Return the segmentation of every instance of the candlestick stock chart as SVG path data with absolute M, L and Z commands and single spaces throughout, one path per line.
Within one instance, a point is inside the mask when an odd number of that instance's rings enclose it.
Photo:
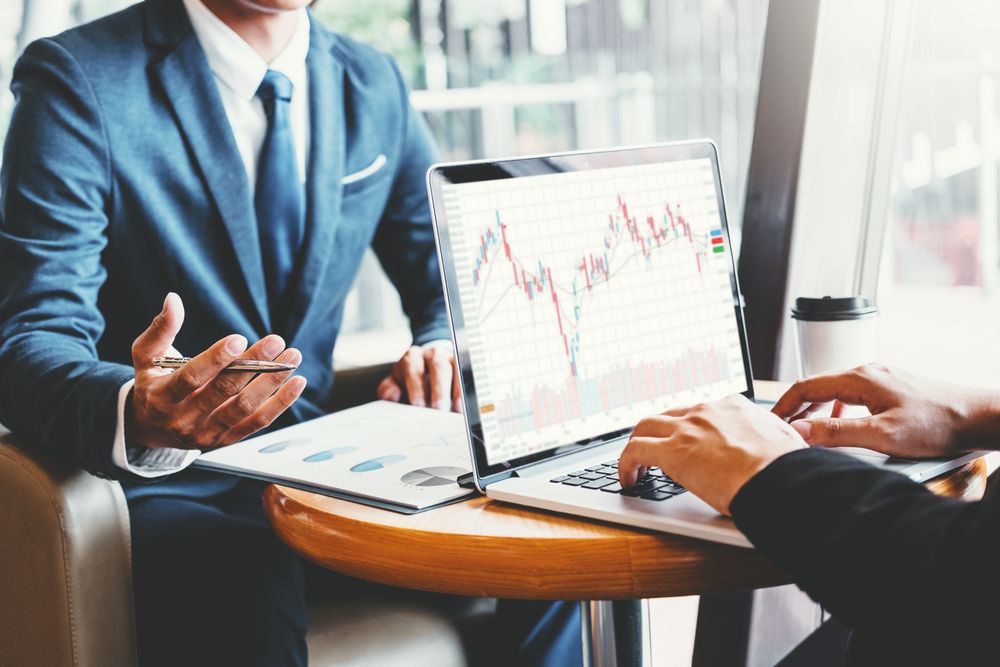
M 449 186 L 444 195 L 451 226 L 452 248 L 476 385 L 484 438 L 491 463 L 629 426 L 641 417 L 687 400 L 702 400 L 746 389 L 731 283 L 731 259 L 721 221 L 712 165 L 708 159 L 536 176 Z

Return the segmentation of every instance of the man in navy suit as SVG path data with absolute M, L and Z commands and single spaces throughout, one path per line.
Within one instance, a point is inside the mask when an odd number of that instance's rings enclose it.
M 148 0 L 115 15 L 29 46 L 16 67 L 12 88 L 17 100 L 4 152 L 0 217 L 0 419 L 15 432 L 98 475 L 121 479 L 130 506 L 139 655 L 144 664 L 305 664 L 304 566 L 271 532 L 262 514 L 259 483 L 187 469 L 201 450 L 230 444 L 272 424 L 284 425 L 319 416 L 333 380 L 331 358 L 347 295 L 365 249 L 371 245 L 399 291 L 415 342 L 379 388 L 379 397 L 445 409 L 458 407 L 453 361 L 423 179 L 435 152 L 395 64 L 383 54 L 319 27 L 300 0 Z M 514 649 L 509 658 L 524 663 L 580 662 L 578 626 L 570 605 L 516 607 L 517 620 L 494 633 Z M 298 372 L 256 376 L 219 371 L 236 358 L 274 359 L 298 366 Z M 154 356 L 192 354 L 186 367 L 173 373 L 153 367 Z

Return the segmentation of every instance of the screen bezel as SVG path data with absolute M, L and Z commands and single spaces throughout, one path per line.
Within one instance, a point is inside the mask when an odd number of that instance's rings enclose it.
M 481 490 L 494 481 L 508 477 L 519 468 L 594 447 L 627 435 L 631 428 L 610 432 L 507 461 L 489 464 L 483 436 L 464 315 L 458 289 L 459 281 L 450 253 L 451 241 L 448 218 L 443 201 L 443 185 L 479 182 L 545 174 L 702 159 L 710 159 L 718 199 L 721 224 L 728 251 L 734 310 L 743 358 L 747 389 L 743 395 L 753 399 L 753 380 L 735 263 L 729 234 L 727 214 L 716 145 L 708 139 L 593 151 L 582 151 L 506 159 L 436 164 L 427 171 L 427 185 L 444 288 L 466 417 L 466 425 L 476 486 Z

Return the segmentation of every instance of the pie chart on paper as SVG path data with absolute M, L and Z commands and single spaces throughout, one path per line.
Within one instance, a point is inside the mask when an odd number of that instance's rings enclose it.
M 357 464 L 350 468 L 350 472 L 359 473 L 370 472 L 382 469 L 386 466 L 402 461 L 406 459 L 406 455 L 393 454 L 370 459 Z
M 292 439 L 284 440 L 266 446 L 260 449 L 258 453 L 267 454 L 277 453 L 288 449 L 292 449 L 312 442 L 312 438 L 294 438 Z
M 468 470 L 458 467 L 448 466 L 439 466 L 437 467 L 429 467 L 408 472 L 401 477 L 402 482 L 409 485 L 421 487 L 429 487 L 449 485 L 455 484 L 458 477 L 469 472 Z
M 304 458 L 302 462 L 311 463 L 321 462 L 329 460 L 339 455 L 350 453 L 356 451 L 359 447 L 349 446 L 341 447 L 319 451 Z

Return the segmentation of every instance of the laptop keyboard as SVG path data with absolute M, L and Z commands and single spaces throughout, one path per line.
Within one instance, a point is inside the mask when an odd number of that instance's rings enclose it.
M 619 482 L 617 460 L 593 466 L 553 478 L 550 482 L 593 490 L 656 501 L 662 501 L 684 493 L 685 489 L 657 468 L 652 468 L 632 486 L 623 489 Z

